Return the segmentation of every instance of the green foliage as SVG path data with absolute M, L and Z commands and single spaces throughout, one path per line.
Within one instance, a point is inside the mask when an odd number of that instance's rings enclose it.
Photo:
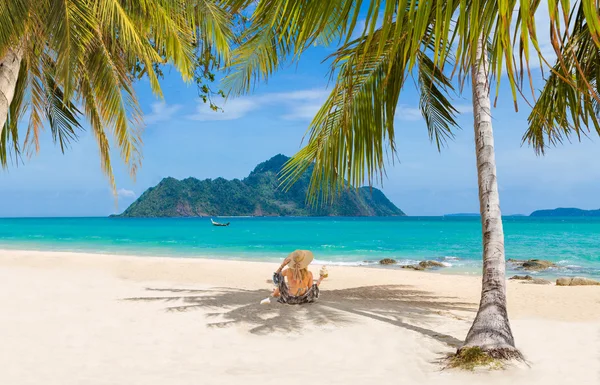
M 234 216 L 400 216 L 405 214 L 388 200 L 380 190 L 363 187 L 355 190 L 346 190 L 334 204 L 317 208 L 307 204 L 306 195 L 310 179 L 310 169 L 287 193 L 279 188 L 278 174 L 289 158 L 283 155 L 278 155 L 260 164 L 243 180 L 236 179 L 229 181 L 222 178 L 201 180 L 189 178 L 180 181 L 173 178 L 165 178 L 156 186 L 147 190 L 121 215 L 127 217 L 218 216 L 219 215 Z
M 542 153 L 548 144 L 559 143 L 574 134 L 579 138 L 589 132 L 588 124 L 599 133 L 598 50 L 600 46 L 600 25 L 596 0 L 583 0 L 574 4 L 567 0 L 548 1 L 546 6 L 537 0 L 477 1 L 437 1 L 335 0 L 325 1 L 303 0 L 261 0 L 257 3 L 241 43 L 232 53 L 231 70 L 223 85 L 232 96 L 252 92 L 258 83 L 266 81 L 288 61 L 298 60 L 307 48 L 313 45 L 335 44 L 340 47 L 332 56 L 332 74 L 335 84 L 330 95 L 309 126 L 306 145 L 293 157 L 282 174 L 287 188 L 315 162 L 314 172 L 309 191 L 313 201 L 334 199 L 347 184 L 357 186 L 366 182 L 370 184 L 385 175 L 385 161 L 394 157 L 396 149 L 394 120 L 400 93 L 408 75 L 416 75 L 420 97 L 420 107 L 432 140 L 439 148 L 452 138 L 458 112 L 451 104 L 452 78 L 457 72 L 459 84 L 463 85 L 472 67 L 480 65 L 476 48 L 482 37 L 488 37 L 487 47 L 490 81 L 495 80 L 497 98 L 501 79 L 508 80 L 516 109 L 518 94 L 523 95 L 523 81 L 528 78 L 534 101 L 536 97 L 529 65 L 530 58 L 551 67 L 551 76 L 530 117 L 530 127 L 523 138 Z M 553 68 L 542 55 L 535 26 L 540 9 L 545 6 L 550 16 L 550 39 L 558 60 Z M 249 6 L 249 0 L 227 0 L 234 10 Z
M 592 128 L 600 135 L 600 124 L 598 116 L 600 115 L 600 45 L 596 44 L 586 21 L 583 3 L 572 13 L 569 24 L 572 30 L 565 37 L 569 37 L 564 45 L 563 55 L 554 66 L 550 75 L 547 80 L 541 93 L 528 118 L 529 126 L 522 140 L 531 144 L 538 153 L 543 154 L 547 147 L 556 145 L 575 137 L 579 139 L 588 135 Z M 590 88 L 593 92 L 581 92 Z
M 359 38 L 340 48 L 333 55 L 332 71 L 338 74 L 336 83 L 327 100 L 310 124 L 307 144 L 291 160 L 284 169 L 284 185 L 289 186 L 314 162 L 315 166 L 309 191 L 314 203 L 333 200 L 347 185 L 346 181 L 355 187 L 366 182 L 371 185 L 384 175 L 386 155 L 394 155 L 396 151 L 394 120 L 400 93 L 409 74 L 407 70 L 409 63 L 398 46 L 404 46 L 403 42 L 385 42 L 383 47 L 368 43 L 369 38 Z M 453 130 L 457 125 L 455 118 L 457 112 L 446 95 L 453 87 L 443 72 L 435 68 L 433 61 L 426 54 L 417 51 L 418 65 L 416 69 L 421 97 L 421 110 L 427 124 L 430 138 L 440 148 L 449 139 L 453 137 Z M 378 41 L 383 29 L 374 32 L 373 40 Z M 427 32 L 425 41 L 431 41 L 431 31 Z
M 115 189 L 111 160 L 110 135 L 133 176 L 141 163 L 141 131 L 143 124 L 142 112 L 136 97 L 134 82 L 142 78 L 147 78 L 156 96 L 162 96 L 159 80 L 164 65 L 169 65 L 178 70 L 185 81 L 195 80 L 199 85 L 200 97 L 211 94 L 205 83 L 214 80 L 211 69 L 228 60 L 234 35 L 232 14 L 222 1 L 210 0 L 181 1 L 177 0 L 60 0 L 1 0 L 0 5 L 0 59 L 10 52 L 17 52 L 22 64 L 8 118 L 0 120 L 0 166 L 6 167 L 10 154 L 18 158 L 22 148 L 19 142 L 19 125 L 26 126 L 25 147 L 30 154 L 39 150 L 39 137 L 44 128 L 48 125 L 56 143 L 64 150 L 78 135 L 81 128 L 89 125 L 96 139 L 100 153 L 102 168 Z M 20 121 L 27 109 L 31 113 L 28 123 Z M 88 125 L 82 123 L 86 118 Z

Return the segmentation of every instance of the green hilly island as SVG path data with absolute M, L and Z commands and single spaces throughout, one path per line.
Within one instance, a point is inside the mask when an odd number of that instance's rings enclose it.
M 557 209 L 537 210 L 530 214 L 531 217 L 600 217 L 600 210 L 584 210 L 576 208 L 555 208 Z
M 331 205 L 325 205 L 315 208 L 306 204 L 306 197 L 312 166 L 289 191 L 285 192 L 279 188 L 278 173 L 289 158 L 280 154 L 260 164 L 244 179 L 227 180 L 222 178 L 200 180 L 192 177 L 181 180 L 169 177 L 164 179 L 156 186 L 148 189 L 118 217 L 187 217 L 210 216 L 401 216 L 406 215 L 398 208 L 378 189 L 365 187 L 347 190 Z

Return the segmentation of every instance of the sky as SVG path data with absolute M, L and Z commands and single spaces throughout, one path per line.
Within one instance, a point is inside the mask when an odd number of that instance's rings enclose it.
M 41 152 L 20 164 L 0 172 L 0 217 L 75 216 L 104 216 L 122 211 L 148 188 L 154 186 L 164 177 L 187 178 L 243 178 L 259 163 L 279 153 L 291 156 L 300 149 L 308 124 L 331 89 L 328 74 L 328 62 L 322 62 L 333 49 L 325 47 L 311 48 L 297 63 L 290 63 L 250 95 L 226 101 L 216 99 L 224 112 L 213 112 L 199 100 L 195 84 L 184 84 L 175 71 L 167 72 L 162 84 L 165 100 L 159 100 L 152 94 L 145 80 L 135 85 L 145 117 L 146 127 L 143 134 L 143 163 L 134 181 L 119 160 L 118 152 L 113 151 L 118 197 L 116 201 L 101 167 L 95 140 L 87 130 L 63 155 L 52 142 L 50 133 L 46 131 L 41 140 Z M 440 153 L 429 141 L 424 121 L 418 109 L 418 94 L 410 80 L 401 95 L 396 118 L 397 161 L 387 166 L 387 176 L 380 187 L 390 200 L 409 215 L 440 215 L 452 213 L 473 213 L 479 211 L 470 88 L 466 86 L 462 95 L 456 95 L 454 102 L 460 112 L 459 121 L 461 128 L 454 139 Z M 497 107 L 492 110 L 501 205 L 504 214 L 528 214 L 537 209 L 563 207 L 600 208 L 600 164 L 597 160 L 600 139 L 596 136 L 550 149 L 544 157 L 537 156 L 529 145 L 520 143 L 527 126 L 528 106 L 520 100 L 519 112 L 515 112 L 511 95 L 504 81 Z

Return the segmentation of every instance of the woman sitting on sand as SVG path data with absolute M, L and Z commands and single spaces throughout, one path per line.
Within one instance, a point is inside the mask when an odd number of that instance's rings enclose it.
M 272 296 L 278 298 L 278 302 L 290 304 L 298 304 L 314 302 L 319 296 L 319 286 L 324 278 L 326 278 L 327 274 L 324 266 L 321 270 L 319 279 L 314 283 L 312 274 L 307 268 L 314 258 L 312 253 L 307 250 L 296 250 L 289 255 L 283 262 L 277 271 L 274 273 L 273 282 L 279 286 L 273 291 Z M 284 271 L 285 265 L 287 267 Z M 285 278 L 287 278 L 287 285 Z

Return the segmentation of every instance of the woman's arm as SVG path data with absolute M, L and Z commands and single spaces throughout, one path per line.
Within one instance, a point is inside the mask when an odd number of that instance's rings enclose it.
M 285 266 L 289 263 L 289 257 L 286 257 L 280 266 L 276 271 L 276 273 L 281 273 L 281 272 Z

